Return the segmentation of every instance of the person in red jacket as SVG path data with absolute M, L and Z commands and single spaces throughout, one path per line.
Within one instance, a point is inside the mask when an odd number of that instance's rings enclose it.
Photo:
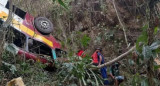
M 101 66 L 99 65 L 104 64 L 104 57 L 101 53 L 102 49 L 100 48 L 96 48 L 96 50 L 92 55 L 92 64 L 96 66 Z M 104 85 L 109 85 L 109 81 L 107 80 L 108 76 L 107 75 L 107 68 L 105 67 L 101 67 L 103 68 L 100 68 L 101 75 L 104 80 Z
M 80 50 L 79 50 L 77 54 L 77 56 L 84 58 L 86 55 L 83 53 L 86 51 Z
M 97 52 L 96 50 L 92 55 L 91 58 L 92 56 L 92 64 L 96 66 L 100 65 L 99 64 Z

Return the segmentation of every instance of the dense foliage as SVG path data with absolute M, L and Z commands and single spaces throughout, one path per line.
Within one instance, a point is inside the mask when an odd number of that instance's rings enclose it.
M 35 63 L 31 60 L 27 61 L 18 56 L 13 55 L 8 52 L 3 51 L 2 58 L 2 65 L 0 68 L 0 85 L 4 86 L 7 82 L 13 78 L 21 76 L 24 80 L 26 86 L 67 86 L 90 86 L 99 86 L 103 85 L 103 80 L 99 73 L 99 69 L 95 70 L 90 69 L 92 65 L 90 65 L 91 59 L 91 55 L 93 52 L 95 47 L 99 46 L 103 48 L 103 52 L 106 61 L 109 61 L 115 57 L 127 51 L 128 48 L 136 43 L 136 48 L 134 54 L 130 54 L 124 59 L 120 61 L 122 65 L 121 65 L 120 69 L 121 75 L 125 76 L 125 79 L 121 86 L 156 86 L 160 85 L 159 80 L 158 72 L 157 72 L 160 67 L 154 60 L 159 59 L 159 48 L 160 44 L 159 37 L 159 0 L 121 0 L 114 2 L 116 0 L 90 0 L 92 1 L 84 0 L 24 0 L 20 0 L 13 3 L 17 5 L 17 6 L 30 13 L 34 16 L 45 16 L 53 22 L 55 30 L 52 34 L 54 36 L 61 42 L 62 48 L 68 52 L 67 56 L 68 62 L 62 62 L 56 61 L 56 66 L 55 71 L 51 72 L 44 70 L 46 66 L 38 62 Z M 80 49 L 87 50 L 85 51 L 89 55 L 82 59 L 74 55 Z

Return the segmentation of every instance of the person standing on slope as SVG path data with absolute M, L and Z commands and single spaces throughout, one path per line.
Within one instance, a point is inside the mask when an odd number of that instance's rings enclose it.
M 100 66 L 100 65 L 105 63 L 104 60 L 104 58 L 102 54 L 101 55 L 102 49 L 101 48 L 97 48 L 95 52 L 93 53 L 92 57 L 92 61 L 93 65 Z M 101 67 L 103 68 L 100 68 L 101 75 L 104 80 L 104 85 L 108 85 L 109 83 L 107 79 L 108 78 L 107 73 L 107 68 L 105 67 Z

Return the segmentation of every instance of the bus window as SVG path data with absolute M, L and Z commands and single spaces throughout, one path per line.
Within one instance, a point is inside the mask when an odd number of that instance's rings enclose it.
M 53 57 L 52 56 L 52 49 L 45 44 L 41 42 L 37 41 L 33 39 L 29 39 L 29 45 L 28 43 L 29 48 L 29 52 L 36 53 L 34 54 L 45 55 Z
M 17 7 L 13 5 L 13 12 L 21 18 L 24 19 L 26 14 L 27 13 Z M 8 10 L 9 8 L 9 2 L 7 2 L 7 5 L 5 6 Z
M 13 29 L 13 26 L 12 28 L 14 35 L 13 43 L 18 47 L 20 48 L 24 48 L 25 46 L 25 42 L 26 38 L 24 34 L 19 32 L 19 31 Z

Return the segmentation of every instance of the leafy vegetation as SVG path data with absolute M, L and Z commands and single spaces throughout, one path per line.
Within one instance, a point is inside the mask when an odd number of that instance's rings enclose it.
M 54 85 L 59 86 L 66 84 L 64 85 L 70 86 L 74 85 L 75 86 L 82 85 L 86 85 L 99 86 L 103 84 L 103 80 L 101 77 L 99 72 L 98 71 L 94 71 L 88 68 L 91 61 L 90 60 L 91 57 L 86 56 L 86 58 L 82 59 L 80 59 L 76 56 L 71 58 L 70 62 L 64 63 L 56 62 L 56 67 L 57 69 L 53 72 L 49 72 L 43 69 L 47 66 L 38 62 L 34 63 L 30 60 L 25 61 L 25 62 L 19 59 L 18 57 L 8 53 L 9 52 L 4 52 L 2 60 L 7 62 L 3 62 L 3 65 L 0 70 L 1 71 L 0 76 L 1 74 L 1 81 L 2 85 L 5 85 L 6 83 L 5 78 L 10 79 L 20 76 L 23 77 L 25 83 L 26 82 L 27 82 L 26 85 L 31 85 L 35 84 L 35 86 L 40 86 L 38 85 L 45 86 L 47 85 L 52 86 Z M 5 63 L 10 61 L 12 61 L 11 64 L 7 63 Z M 11 58 L 14 57 L 16 58 Z
M 120 0 L 113 3 L 112 0 L 74 0 L 20 0 L 15 2 L 14 2 L 17 6 L 30 13 L 34 16 L 45 16 L 50 19 L 53 23 L 55 28 L 52 35 L 61 42 L 62 48 L 64 48 L 68 53 L 66 57 L 70 61 L 66 62 L 62 62 L 56 61 L 55 68 L 54 72 L 50 72 L 45 70 L 46 65 L 44 65 L 38 62 L 35 63 L 31 60 L 27 60 L 23 59 L 19 56 L 14 56 L 8 52 L 4 51 L 2 55 L 2 67 L 0 67 L 0 85 L 4 86 L 7 82 L 13 78 L 21 76 L 24 80 L 26 86 L 74 86 L 103 86 L 103 80 L 100 75 L 98 70 L 93 70 L 89 69 L 90 64 L 91 60 L 91 56 L 97 46 L 97 45 L 103 48 L 103 55 L 105 56 L 105 60 L 108 61 L 112 60 L 114 57 L 119 55 L 125 52 L 128 48 L 125 42 L 124 36 L 124 32 L 121 27 L 120 23 L 125 27 L 126 31 L 126 36 L 131 47 L 136 44 L 135 54 L 136 54 L 135 58 L 131 58 L 135 55 L 129 55 L 124 59 L 120 61 L 122 65 L 120 68 L 121 74 L 125 76 L 125 81 L 119 85 L 124 86 L 160 86 L 159 77 L 157 72 L 160 67 L 159 65 L 155 63 L 154 59 L 159 59 L 159 48 L 160 44 L 159 37 L 159 0 Z M 85 50 L 88 55 L 83 59 L 76 56 L 75 55 L 79 49 Z M 119 15 L 117 18 L 116 10 Z M 116 9 L 113 6 L 115 3 Z
M 88 68 L 90 66 L 89 63 L 91 62 L 90 59 L 92 57 L 86 57 L 83 59 L 78 59 L 77 55 L 76 57 L 72 57 L 70 61 L 72 62 L 68 63 L 65 63 L 61 64 L 61 67 L 60 64 L 58 64 L 59 66 L 57 70 L 58 70 L 58 82 L 59 84 L 74 85 L 78 86 L 85 85 L 85 86 L 90 85 L 95 86 L 99 86 L 103 84 L 103 81 L 100 75 L 98 74 L 101 74 L 97 72 L 99 71 L 96 72 Z

